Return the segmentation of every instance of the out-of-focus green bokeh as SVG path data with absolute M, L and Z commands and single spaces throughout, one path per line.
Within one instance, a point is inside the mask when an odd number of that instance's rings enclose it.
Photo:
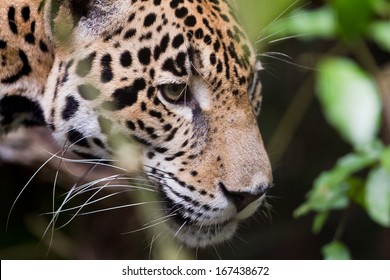
M 290 11 L 296 8 L 300 6 L 298 5 L 293 6 L 295 1 L 287 0 L 270 1 L 254 0 L 237 0 L 233 1 L 236 5 L 237 11 L 241 21 L 245 28 L 249 37 L 253 40 L 261 39 L 261 35 L 267 34 L 266 29 L 274 22 L 283 17 L 283 15 L 290 13 Z M 291 10 L 287 10 L 290 6 Z

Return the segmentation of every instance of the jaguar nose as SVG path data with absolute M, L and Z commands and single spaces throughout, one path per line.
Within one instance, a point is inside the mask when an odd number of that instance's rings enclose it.
M 272 184 L 267 184 L 258 186 L 255 193 L 245 192 L 239 192 L 229 191 L 224 184 L 220 182 L 219 186 L 223 193 L 227 198 L 233 202 L 237 210 L 237 212 L 241 212 L 244 209 L 251 203 L 258 199 L 266 193 L 272 186 Z

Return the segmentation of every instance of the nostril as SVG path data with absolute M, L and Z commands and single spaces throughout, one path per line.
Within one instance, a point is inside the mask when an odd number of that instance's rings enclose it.
M 227 190 L 226 186 L 221 182 L 220 181 L 219 186 L 220 188 L 226 197 L 232 201 L 235 205 L 237 210 L 237 212 L 239 212 L 246 208 L 249 204 L 256 200 L 265 194 L 267 190 L 271 188 L 272 186 L 271 184 L 261 185 L 257 188 L 255 193 L 243 192 L 235 192 Z
M 244 204 L 248 201 L 245 194 L 244 193 L 234 192 L 225 192 L 225 196 L 229 199 L 234 203 L 236 207 L 238 212 L 245 208 Z

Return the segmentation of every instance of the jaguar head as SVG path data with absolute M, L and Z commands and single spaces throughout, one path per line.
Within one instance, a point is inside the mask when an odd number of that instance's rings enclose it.
M 49 1 L 46 5 L 46 28 L 55 45 L 56 57 L 45 94 L 49 96 L 45 114 L 58 141 L 82 156 L 106 158 L 119 154 L 113 140 L 124 136 L 137 142 L 140 148 L 140 160 L 143 171 L 159 192 L 164 202 L 165 215 L 170 217 L 168 223 L 178 240 L 191 247 L 204 246 L 225 241 L 233 235 L 240 221 L 252 215 L 264 201 L 265 194 L 272 184 L 271 167 L 256 120 L 261 101 L 259 74 L 261 67 L 244 32 L 236 20 L 233 9 L 226 1 L 152 1 L 108 0 L 70 1 Z

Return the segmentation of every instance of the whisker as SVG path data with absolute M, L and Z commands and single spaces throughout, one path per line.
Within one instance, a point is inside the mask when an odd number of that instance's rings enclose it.
M 54 226 L 58 218 L 60 211 L 65 204 L 66 202 L 67 197 L 71 195 L 71 191 L 70 190 L 62 203 L 61 203 L 60 207 L 56 210 L 54 212 L 53 216 L 45 230 L 43 234 L 42 235 L 42 240 L 45 237 L 50 228 L 52 228 L 52 236 L 54 233 Z M 75 186 L 72 187 L 72 188 L 73 189 Z
M 68 202 L 74 198 L 82 194 L 87 192 L 94 186 L 100 183 L 102 183 L 108 181 L 106 184 L 107 187 L 110 183 L 111 182 L 115 180 L 116 179 L 112 179 L 108 180 L 105 178 L 104 179 L 100 179 L 84 184 L 80 186 L 75 185 L 75 186 L 71 188 L 71 190 L 65 193 L 67 199 L 66 202 Z M 102 186 L 100 186 L 96 188 L 101 190 Z
M 179 233 L 184 226 L 186 225 L 187 221 L 185 221 L 176 232 L 174 236 L 175 239 Z
M 246 244 L 248 244 L 248 241 L 243 238 L 239 233 L 235 233 L 235 238 L 236 238 L 242 242 Z
M 176 254 L 175 259 L 179 259 L 178 258 L 182 250 L 184 245 L 182 244 L 178 250 Z
M 195 250 L 195 260 L 198 260 L 198 256 L 199 246 L 197 246 Z
M 120 170 L 121 171 L 126 172 L 127 170 L 116 165 L 109 164 L 108 162 L 121 162 L 120 160 L 112 159 L 99 159 L 101 158 L 93 159 L 79 159 L 67 158 L 62 156 L 58 156 L 56 153 L 54 157 L 62 160 L 65 162 L 75 163 L 84 164 L 96 164 L 100 166 L 109 167 Z M 47 153 L 51 154 L 50 152 Z
M 104 187 L 106 191 L 107 188 L 108 189 L 125 188 L 130 190 L 125 190 L 129 192 L 135 190 L 142 190 L 152 192 L 157 192 L 155 189 L 150 187 L 151 186 L 146 184 L 134 185 L 136 186 L 130 185 L 123 185 L 118 184 L 114 185 L 109 185 Z M 82 192 L 85 193 L 96 189 L 99 187 L 93 187 L 86 190 Z M 149 187 L 151 188 L 148 188 Z
M 148 226 L 142 227 L 142 228 L 127 232 L 122 233 L 122 235 L 135 233 L 136 232 L 142 231 L 152 227 L 156 226 L 160 224 L 162 224 L 170 220 L 172 218 L 168 218 L 159 222 Z
M 98 179 L 82 185 L 71 190 L 73 194 L 71 198 L 75 197 L 84 193 L 86 193 L 101 187 L 102 186 L 99 186 L 95 187 L 95 186 L 105 182 L 107 182 L 105 185 L 104 189 L 120 188 L 120 187 L 124 188 L 139 189 L 143 189 L 149 191 L 155 192 L 155 191 L 152 185 L 148 184 L 148 182 L 146 181 L 139 181 L 143 183 L 136 184 L 138 185 L 120 184 L 110 184 L 111 182 L 124 180 L 129 181 L 125 178 L 101 178 L 103 179 Z
M 45 231 L 43 235 L 44 236 L 46 235 L 49 228 L 54 226 L 58 218 L 59 214 L 73 210 L 78 209 L 71 219 L 70 219 L 63 225 L 59 229 L 64 227 L 70 223 L 76 216 L 86 215 L 106 211 L 127 207 L 141 205 L 147 203 L 137 203 L 130 205 L 125 205 L 92 211 L 81 213 L 81 211 L 84 207 L 103 200 L 118 194 L 134 190 L 135 189 L 141 189 L 149 191 L 156 191 L 153 189 L 140 186 L 120 185 L 109 185 L 109 183 L 115 180 L 120 179 L 124 180 L 131 177 L 121 178 L 122 175 L 114 175 L 107 178 L 99 179 L 89 183 L 80 186 L 74 185 L 69 192 L 66 193 L 66 196 L 59 208 L 57 210 L 53 210 L 53 213 L 45 213 L 48 214 L 53 214 L 53 218 Z M 93 195 L 90 196 L 82 205 L 75 207 L 67 208 L 63 207 L 68 203 L 75 197 L 84 193 L 96 190 Z M 110 194 L 94 200 L 91 199 L 96 196 L 102 189 L 113 188 L 119 187 L 130 188 L 130 190 L 126 190 L 112 194 Z M 106 181 L 110 181 L 106 185 L 99 187 L 93 187 L 97 184 L 101 183 Z M 145 180 L 138 178 L 131 178 L 141 181 L 145 182 Z
M 235 259 L 239 258 L 237 256 L 237 249 L 239 249 L 239 245 L 238 247 L 234 242 L 231 241 L 233 240 L 227 240 L 226 243 L 230 250 L 232 254 L 235 258 Z M 234 239 L 236 236 L 237 235 L 234 235 Z
M 214 250 L 214 251 L 219 259 L 219 260 L 223 260 L 222 259 L 215 245 L 212 245 L 212 247 Z
M 68 221 L 58 228 L 59 229 L 63 228 L 69 224 L 81 211 L 88 202 L 93 199 L 93 197 L 97 195 L 104 187 L 103 185 L 100 189 L 99 189 L 89 197 L 79 209 L 73 215 Z M 66 201 L 65 202 L 62 206 L 65 205 Z M 59 210 L 62 209 L 61 207 Z M 58 213 L 60 213 L 59 211 Z
M 273 33 L 261 38 L 261 39 L 256 40 L 255 43 L 256 44 L 258 44 L 268 39 L 269 38 L 273 37 L 278 34 L 282 32 L 282 30 L 280 30 L 278 31 Z
M 53 219 L 55 217 L 54 214 L 55 208 L 56 188 L 59 175 L 59 171 L 62 164 L 63 164 L 63 160 L 61 159 L 60 158 L 57 169 L 55 173 L 55 177 L 53 183 L 52 202 Z M 46 256 L 49 254 L 51 247 L 53 243 L 54 237 L 55 225 L 53 222 L 52 226 L 50 226 L 50 222 L 49 225 L 51 228 L 51 231 L 49 244 Z M 66 150 L 64 149 L 62 149 L 62 156 L 65 154 Z M 45 235 L 45 232 L 41 240 L 42 241 Z M 47 151 L 50 155 L 51 153 Z M 54 155 L 52 156 L 56 156 L 58 155 Z
M 264 55 L 268 55 L 272 57 L 272 58 L 275 57 L 279 56 L 287 58 L 291 60 L 292 60 L 294 59 L 290 56 L 284 53 L 272 51 L 268 52 L 266 52 L 262 54 Z M 261 54 L 257 54 L 260 56 L 263 55 Z
M 269 55 L 265 53 L 261 54 L 258 54 L 258 56 L 261 56 L 270 58 L 286 63 L 303 69 L 313 71 L 318 71 L 318 69 L 313 68 L 297 64 L 298 63 L 293 62 L 277 57 L 278 56 Z
M 198 74 L 199 75 L 203 78 L 203 80 L 214 90 L 212 91 L 216 91 L 216 89 L 203 75 L 195 66 L 193 63 L 194 62 L 190 62 L 192 66 Z
M 173 217 L 177 215 L 178 214 L 170 214 L 165 216 L 164 216 L 154 219 L 154 220 L 143 224 L 143 226 L 146 226 L 152 224 L 156 222 L 164 219 Z
M 68 212 L 73 210 L 78 209 L 81 207 L 84 207 L 107 199 L 114 196 L 128 192 L 132 191 L 130 190 L 122 190 L 124 191 L 120 191 L 110 194 L 107 195 L 94 200 L 90 201 L 82 206 L 76 206 L 68 208 L 62 209 L 60 211 L 50 212 L 42 214 L 43 215 L 48 215 L 57 213 L 61 213 Z
M 275 43 L 286 40 L 298 38 L 307 37 L 313 35 L 308 33 L 309 34 L 300 34 L 288 36 L 276 39 L 273 40 L 268 42 L 270 44 Z
M 260 38 L 270 27 L 271 26 L 280 20 L 284 14 L 288 12 L 290 9 L 291 8 L 297 4 L 300 0 L 296 0 L 291 4 L 283 11 L 270 23 L 260 31 L 260 35 L 257 37 Z M 299 7 L 295 10 L 297 10 L 301 8 L 305 6 L 303 5 L 302 7 Z M 294 12 L 293 10 L 292 12 Z
M 114 210 L 116 210 L 126 208 L 143 205 L 155 203 L 160 203 L 163 201 L 148 201 L 146 202 L 141 202 L 129 204 L 121 205 L 108 208 L 101 209 L 87 212 L 79 213 L 75 214 L 78 216 L 83 216 L 98 213 Z
M 149 254 L 148 256 L 150 261 L 152 258 L 153 246 L 155 241 L 157 241 L 157 239 L 161 236 L 162 232 L 161 232 L 156 236 L 153 235 L 152 239 L 149 246 Z
M 17 202 L 21 196 L 24 191 L 31 182 L 42 169 L 53 159 L 53 156 L 52 156 L 44 162 L 35 172 L 28 181 L 23 187 L 21 191 L 19 192 L 12 205 L 10 209 L 7 217 L 6 226 L 6 231 L 8 231 L 8 228 L 10 217 L 15 206 Z

